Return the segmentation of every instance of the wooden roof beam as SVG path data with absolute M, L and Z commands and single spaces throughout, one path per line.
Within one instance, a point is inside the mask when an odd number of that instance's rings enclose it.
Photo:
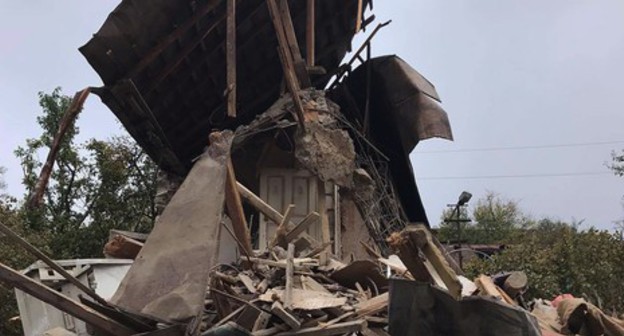
M 190 42 L 179 52 L 177 56 L 174 60 L 169 62 L 154 80 L 147 90 L 147 94 L 151 93 L 154 89 L 178 67 L 184 60 L 206 37 L 210 33 L 217 28 L 220 23 L 226 18 L 226 15 L 221 15 L 211 24 L 206 27 L 197 37 Z
M 298 121 L 300 127 L 305 131 L 304 114 L 304 110 L 303 103 L 299 95 L 300 91 L 300 84 L 295 75 L 295 71 L 293 63 L 292 49 L 290 49 L 287 36 L 282 19 L 282 16 L 276 0 L 267 0 L 270 15 L 275 27 L 276 33 L 278 40 L 278 51 L 284 74 L 286 84 L 293 100 Z
M 129 73 L 128 77 L 133 78 L 146 68 L 150 64 L 167 48 L 174 42 L 180 38 L 202 18 L 215 8 L 221 2 L 218 0 L 210 0 L 202 7 L 187 21 L 164 38 L 141 59 Z
M 227 0 L 226 37 L 226 60 L 227 84 L 226 88 L 227 100 L 227 115 L 230 117 L 236 117 L 236 75 L 237 71 L 236 62 L 237 62 L 236 55 L 236 0 Z

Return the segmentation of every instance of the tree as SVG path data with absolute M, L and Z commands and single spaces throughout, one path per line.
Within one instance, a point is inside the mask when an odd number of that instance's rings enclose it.
M 613 163 L 608 166 L 614 173 L 615 175 L 620 176 L 624 176 L 624 149 L 620 153 L 612 152 L 612 157 Z M 621 220 L 616 221 L 616 228 L 623 237 L 624 235 L 624 219 L 619 219 Z
M 55 259 L 100 257 L 110 229 L 115 228 L 147 233 L 152 227 L 156 214 L 154 199 L 157 168 L 151 159 L 127 136 L 116 137 L 105 141 L 92 139 L 80 144 L 74 142 L 79 129 L 73 124 L 63 139 L 45 195 L 42 207 L 38 209 L 29 208 L 14 198 L 0 196 L 0 221 Z M 43 133 L 37 138 L 27 139 L 25 145 L 16 149 L 15 154 L 20 159 L 24 174 L 23 183 L 26 189 L 25 200 L 35 186 L 42 163 L 38 158 L 49 149 L 64 112 L 71 103 L 71 98 L 63 95 L 59 87 L 49 94 L 39 93 L 39 102 L 43 113 L 36 119 Z M 18 314 L 13 290 L 0 285 L 0 335 L 21 335 L 21 324 L 17 323 L 7 323 L 8 319 Z M 21 270 L 33 262 L 33 258 L 9 242 L 6 237 L 0 237 L 0 262 Z M 4 171 L 0 168 L 0 183 Z
M 620 176 L 624 176 L 624 150 L 623 150 L 619 153 L 615 152 L 612 152 L 612 158 L 613 162 L 609 167 L 616 175 Z
M 0 192 L 3 192 L 6 188 L 6 183 L 4 179 L 4 175 L 6 171 L 6 168 L 1 166 L 0 167 Z M 4 194 L 0 194 L 1 197 Z
M 142 150 L 127 136 L 114 138 L 106 141 L 92 139 L 82 144 L 75 144 L 75 138 L 80 130 L 73 124 L 68 130 L 61 144 L 47 189 L 44 195 L 44 203 L 40 209 L 23 208 L 24 216 L 29 229 L 50 234 L 50 248 L 54 258 L 68 258 L 99 257 L 110 230 L 114 228 L 145 232 L 150 230 L 156 215 L 153 199 L 155 188 L 156 166 Z M 21 162 L 24 173 L 23 183 L 27 190 L 27 194 L 31 193 L 36 183 L 42 163 L 38 158 L 40 151 L 49 149 L 64 112 L 71 103 L 71 98 L 62 94 L 59 87 L 49 94 L 39 93 L 40 103 L 43 113 L 36 119 L 42 130 L 41 137 L 26 140 L 26 145 L 17 149 L 15 153 Z
M 506 243 L 513 235 L 516 230 L 526 228 L 533 224 L 530 218 L 521 211 L 516 201 L 506 199 L 493 192 L 488 192 L 484 197 L 478 200 L 472 208 L 472 222 L 468 223 L 466 222 L 460 223 L 462 241 L 472 244 L 495 244 Z M 449 220 L 452 214 L 452 210 L 450 209 L 443 213 L 440 226 L 439 237 L 440 241 L 455 241 L 457 237 L 457 224 Z M 469 210 L 463 207 L 460 218 L 469 218 L 468 214 Z
M 19 210 L 16 204 L 16 199 L 6 196 L 0 198 L 0 222 L 25 238 L 43 251 L 47 251 L 47 237 L 42 233 L 36 233 L 25 228 L 21 219 Z M 19 320 L 11 320 L 18 315 L 17 304 L 15 300 L 15 294 L 13 289 L 6 286 L 0 282 L 0 335 L 13 336 L 18 336 L 23 334 Z M 16 269 L 23 269 L 36 260 L 23 250 L 10 242 L 8 238 L 0 234 L 0 262 Z
M 495 274 L 502 271 L 525 271 L 529 280 L 529 288 L 525 296 L 527 300 L 538 298 L 552 299 L 559 294 L 568 293 L 578 297 L 583 297 L 605 310 L 621 312 L 624 308 L 624 284 L 621 280 L 624 275 L 624 265 L 621 261 L 624 256 L 624 241 L 619 234 L 593 229 L 582 231 L 574 225 L 548 220 L 544 220 L 534 228 L 517 231 L 514 239 L 517 243 L 509 245 L 502 253 L 487 260 L 472 259 L 465 268 L 468 275 L 473 276 L 480 274 Z

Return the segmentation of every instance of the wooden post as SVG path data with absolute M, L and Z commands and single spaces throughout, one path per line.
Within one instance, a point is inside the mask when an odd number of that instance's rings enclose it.
M 394 233 L 390 236 L 389 241 L 391 246 L 399 251 L 399 256 L 412 275 L 416 280 L 428 282 L 435 281 L 438 285 L 446 287 L 451 295 L 456 299 L 460 300 L 462 286 L 455 273 L 449 265 L 441 251 L 434 242 L 434 239 L 427 228 L 423 225 L 414 225 L 406 228 L 399 233 Z M 426 258 L 424 262 L 419 255 L 420 250 Z
M 279 244 L 286 244 L 286 235 L 288 232 L 288 226 L 290 219 L 294 213 L 293 210 L 296 206 L 294 204 L 290 204 L 286 210 L 284 216 L 282 220 L 279 224 L 276 231 L 275 235 L 269 245 L 269 249 Z
M 321 220 L 321 228 L 322 242 L 323 244 L 330 241 L 331 237 L 329 225 L 329 219 L 327 214 L 325 182 L 321 180 L 318 180 L 318 195 L 319 209 Z M 329 255 L 330 253 L 326 250 L 325 250 L 319 254 L 321 265 L 326 265 L 329 259 Z
M 357 10 L 356 25 L 355 33 L 358 33 L 361 29 L 362 20 L 363 12 L 363 0 L 358 0 L 358 6 Z
M 300 127 L 305 131 L 304 116 L 304 109 L 303 104 L 299 96 L 300 84 L 295 73 L 295 68 L 292 54 L 292 50 L 289 46 L 288 39 L 284 27 L 280 10 L 275 0 L 267 0 L 267 5 L 275 28 L 278 41 L 278 53 L 280 57 L 287 87 L 292 97 L 294 103 L 298 121 Z
M 319 213 L 315 212 L 311 212 L 293 228 L 286 234 L 286 242 L 288 243 L 295 239 L 295 238 L 301 234 L 311 225 L 317 221 L 320 217 Z
M 19 289 L 32 296 L 93 326 L 110 335 L 116 336 L 135 335 L 137 332 L 107 317 L 84 305 L 75 301 L 56 291 L 25 276 L 5 265 L 0 262 L 0 280 L 8 285 Z
M 279 0 L 279 13 L 287 42 L 287 46 L 290 52 L 293 62 L 294 69 L 299 83 L 301 87 L 306 88 L 311 86 L 310 78 L 306 68 L 306 64 L 302 57 L 292 21 L 288 4 L 288 0 Z
M 315 67 L 315 0 L 307 0 L 307 13 L 306 36 L 306 58 L 308 67 Z
M 229 117 L 236 117 L 236 41 L 236 0 L 227 0 L 226 35 L 226 57 L 227 79 L 227 113 Z
M 231 220 L 234 233 L 237 239 L 242 244 L 243 253 L 249 256 L 253 256 L 253 248 L 252 248 L 250 235 L 246 220 L 242 206 L 240 195 L 237 189 L 237 184 L 233 165 L 230 158 L 228 159 L 226 185 L 225 192 L 226 206 Z
M 268 204 L 239 182 L 236 182 L 237 189 L 241 196 L 255 208 L 271 220 L 277 224 L 282 223 L 284 216 Z
M 293 289 L 294 265 L 294 252 L 295 248 L 294 244 L 290 243 L 288 245 L 287 253 L 286 276 L 285 293 L 284 304 L 286 309 L 291 309 L 293 301 L 292 293 Z
M 52 170 L 63 139 L 67 131 L 76 118 L 79 112 L 82 110 L 84 103 L 90 92 L 90 88 L 85 88 L 74 95 L 71 104 L 65 112 L 59 124 L 59 129 L 55 135 L 45 163 L 42 168 L 39 178 L 33 190 L 33 192 L 28 202 L 28 207 L 35 208 L 39 207 L 45 191 L 47 187 Z

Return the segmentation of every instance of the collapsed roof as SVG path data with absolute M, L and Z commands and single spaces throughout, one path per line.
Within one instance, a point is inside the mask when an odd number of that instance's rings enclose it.
M 226 118 L 224 93 L 226 89 L 225 23 L 226 11 L 225 1 L 213 0 L 195 1 L 163 0 L 151 0 L 148 5 L 142 0 L 125 0 L 113 11 L 100 29 L 80 51 L 101 77 L 105 85 L 102 90 L 96 91 L 136 140 L 159 165 L 168 170 L 183 173 L 191 166 L 191 161 L 200 154 L 212 129 L 232 129 L 251 120 L 257 114 L 263 112 L 279 97 L 283 74 L 278 55 L 276 35 L 265 0 L 238 1 L 236 10 L 237 56 L 237 119 Z M 316 64 L 323 67 L 329 75 L 337 69 L 351 45 L 351 41 L 356 31 L 358 0 L 323 0 L 316 2 Z M 290 2 L 293 25 L 299 41 L 304 41 L 306 18 L 304 1 Z M 316 79 L 313 85 L 321 90 L 329 80 L 329 76 Z
M 80 50 L 102 79 L 105 86 L 93 90 L 115 114 L 129 132 L 162 169 L 184 176 L 206 145 L 209 132 L 215 129 L 232 129 L 248 123 L 272 105 L 282 92 L 284 74 L 278 50 L 278 42 L 266 0 L 237 1 L 236 6 L 236 119 L 227 116 L 226 1 L 210 0 L 198 1 L 152 0 L 147 7 L 143 1 L 124 0 L 109 16 L 101 28 Z M 334 75 L 341 79 L 330 91 L 330 97 L 339 103 L 343 112 L 374 146 L 381 149 L 382 157 L 386 160 L 407 220 L 429 224 L 416 185 L 408 154 L 419 141 L 433 136 L 452 139 L 448 117 L 436 102 L 439 98 L 433 85 L 398 57 L 371 59 L 351 74 L 350 64 L 341 66 L 341 61 L 351 48 L 352 39 L 359 27 L 364 28 L 375 19 L 373 15 L 365 17 L 365 8 L 373 6 L 371 0 L 317 0 L 315 4 L 315 65 L 323 74 L 310 78 L 312 87 L 323 90 Z M 306 10 L 304 1 L 289 1 L 290 13 L 297 43 L 306 54 Z M 368 79 L 368 65 L 372 70 Z

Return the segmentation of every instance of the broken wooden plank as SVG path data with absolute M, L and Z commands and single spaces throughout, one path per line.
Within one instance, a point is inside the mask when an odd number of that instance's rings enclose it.
M 452 296 L 457 299 L 461 299 L 461 292 L 462 286 L 456 274 L 445 259 L 444 255 L 435 243 L 427 227 L 423 225 L 413 225 L 406 228 L 399 233 L 394 233 L 389 239 L 391 246 L 399 250 L 399 256 L 416 280 L 431 282 L 436 279 L 439 285 L 441 281 Z M 427 257 L 425 261 L 421 260 L 419 256 L 419 250 Z
M 48 184 L 51 173 L 63 139 L 66 133 L 82 109 L 85 102 L 90 92 L 91 88 L 85 88 L 75 94 L 68 109 L 64 113 L 59 123 L 59 127 L 53 138 L 47 158 L 42 168 L 38 179 L 33 189 L 33 191 L 28 201 L 28 206 L 32 208 L 38 208 L 41 204 L 42 199 Z
M 257 292 L 261 294 L 265 293 L 268 288 L 269 284 L 268 283 L 268 279 L 265 278 L 256 286 Z
M 306 336 L 310 335 L 319 336 L 327 336 L 348 334 L 355 333 L 360 331 L 367 326 L 366 320 L 356 320 L 340 323 L 338 323 L 328 327 L 321 326 L 309 328 L 301 329 L 297 331 L 289 331 L 276 334 L 276 336 Z
M 389 244 L 395 249 L 401 260 L 407 268 L 415 280 L 422 282 L 432 283 L 433 279 L 425 266 L 424 261 L 420 258 L 418 247 L 409 239 L 405 238 L 404 239 L 400 233 L 393 233 L 388 240 Z
M 292 291 L 293 291 L 294 264 L 293 264 L 295 245 L 289 242 L 287 252 L 287 256 L 286 277 L 285 290 L 284 301 L 284 305 L 286 309 L 292 309 L 293 301 Z
M 279 9 L 282 23 L 286 38 L 287 43 L 293 62 L 294 70 L 301 88 L 307 88 L 311 86 L 311 82 L 307 71 L 305 62 L 302 57 L 293 24 L 288 3 L 288 0 L 278 0 Z
M 397 255 L 391 255 L 387 258 L 381 258 L 377 259 L 378 261 L 387 266 L 393 271 L 400 275 L 412 280 L 414 279 L 410 272 L 409 272 L 407 268 L 401 260 Z
M 315 212 L 311 212 L 300 222 L 292 229 L 286 234 L 286 242 L 290 242 L 307 230 L 309 226 L 316 222 L 320 217 L 319 213 Z
M 332 294 L 318 291 L 309 290 L 305 290 L 297 288 L 293 288 L 292 293 L 292 309 L 308 310 L 315 310 L 336 307 L 341 307 L 347 303 L 347 297 L 336 297 Z M 273 302 L 276 298 L 284 302 L 285 291 L 281 289 L 277 289 L 273 288 L 268 290 L 266 293 L 258 297 L 258 299 L 264 302 Z
M 295 204 L 290 204 L 287 208 L 282 219 L 278 224 L 275 235 L 269 245 L 269 249 L 279 244 L 281 246 L 286 246 L 287 244 L 286 239 L 286 235 L 288 231 L 289 222 L 294 212 Z
M 363 13 L 363 0 L 358 0 L 358 4 L 357 11 L 356 16 L 357 14 L 356 20 L 356 24 L 355 33 L 357 33 L 361 30 Z
M 253 263 L 268 265 L 268 266 L 281 268 L 286 269 L 287 267 L 287 263 L 285 259 L 283 259 L 276 261 L 267 259 L 252 257 L 250 258 L 241 258 L 241 261 L 249 261 Z M 318 266 L 317 260 L 313 258 L 293 258 L 294 270 L 301 270 L 303 265 L 312 266 Z
M 253 283 L 252 279 L 248 276 L 242 273 L 241 272 L 238 276 L 240 280 L 248 291 L 253 294 L 257 293 L 256 292 L 256 288 L 253 284 Z
M 263 311 L 261 312 L 260 312 L 258 317 L 254 323 L 254 324 L 251 330 L 253 332 L 262 330 L 266 329 L 271 318 L 271 314 L 270 314 Z
M 37 282 L 25 276 L 5 265 L 0 262 L 0 280 L 9 286 L 19 289 L 46 303 L 83 321 L 111 335 L 133 335 L 137 332 L 107 317 L 84 305 L 75 301 L 53 289 Z
M 242 205 L 240 195 L 237 189 L 235 171 L 231 159 L 228 157 L 227 164 L 227 174 L 225 186 L 225 201 L 229 216 L 231 220 L 235 238 L 240 242 L 242 251 L 241 252 L 247 256 L 253 256 L 253 250 L 250 235 Z
M 106 306 L 109 306 L 108 302 L 101 297 L 92 289 L 77 279 L 45 254 L 0 222 L 0 232 L 2 233 L 12 241 L 30 253 L 38 258 L 51 268 L 57 272 L 72 284 L 99 303 Z
M 276 0 L 267 0 L 268 9 L 275 28 L 278 41 L 278 51 L 284 74 L 286 85 L 291 95 L 295 106 L 295 110 L 299 125 L 304 132 L 305 128 L 304 118 L 305 110 L 299 94 L 301 84 L 298 80 L 295 71 L 294 61 L 292 56 L 292 52 L 289 47 L 282 17 Z
M 116 235 L 121 235 L 141 242 L 145 242 L 146 241 L 149 234 L 129 231 L 120 230 L 116 229 L 113 229 L 109 231 L 109 240 Z
M 301 278 L 301 282 L 304 290 L 309 290 L 321 292 L 329 294 L 331 294 L 326 288 L 311 277 L 309 276 L 303 276 L 302 274 Z
M 272 221 L 277 224 L 282 223 L 284 216 L 264 201 L 258 196 L 251 191 L 239 182 L 237 182 L 237 189 L 240 194 L 246 201 L 260 212 L 266 216 Z
M 501 300 L 503 300 L 502 296 L 489 276 L 485 275 L 480 275 L 479 277 L 475 278 L 474 282 L 479 290 L 479 294 L 485 296 L 491 296 Z
M 309 252 L 302 256 L 302 258 L 307 258 L 314 257 L 324 251 L 333 244 L 333 241 L 328 241 L 330 242 L 326 242 L 310 251 Z
M 389 293 L 388 292 L 376 296 L 368 300 L 361 302 L 355 306 L 355 311 L 358 316 L 368 316 L 376 314 L 383 311 L 387 309 L 389 301 Z
M 296 316 L 293 315 L 284 308 L 280 302 L 277 301 L 273 303 L 271 308 L 271 312 L 281 319 L 293 329 L 297 330 L 301 327 L 301 323 Z
M 417 242 L 418 246 L 439 275 L 451 295 L 457 299 L 461 298 L 461 292 L 462 286 L 456 274 L 448 263 L 443 253 L 434 242 L 435 238 L 431 236 L 429 229 L 423 225 L 417 225 L 406 229 Z
M 237 92 L 236 83 L 236 0 L 227 0 L 226 11 L 226 62 L 227 84 L 226 88 L 227 100 L 227 115 L 230 117 L 236 117 L 236 90 Z
M 128 237 L 119 234 L 114 236 L 105 244 L 103 252 L 105 256 L 113 258 L 126 259 L 135 259 L 138 254 L 142 248 L 144 244 L 143 243 Z
M 231 131 L 210 133 L 210 145 L 207 150 L 194 165 L 184 181 L 164 211 L 134 263 L 126 275 L 112 299 L 114 303 L 131 312 L 145 315 L 166 321 L 177 321 L 190 319 L 198 315 L 204 308 L 204 300 L 211 267 L 216 264 L 219 248 L 219 240 L 221 229 L 221 220 L 225 198 L 225 185 L 227 177 L 227 162 L 229 157 L 232 135 Z M 176 308 L 171 310 L 173 304 Z

